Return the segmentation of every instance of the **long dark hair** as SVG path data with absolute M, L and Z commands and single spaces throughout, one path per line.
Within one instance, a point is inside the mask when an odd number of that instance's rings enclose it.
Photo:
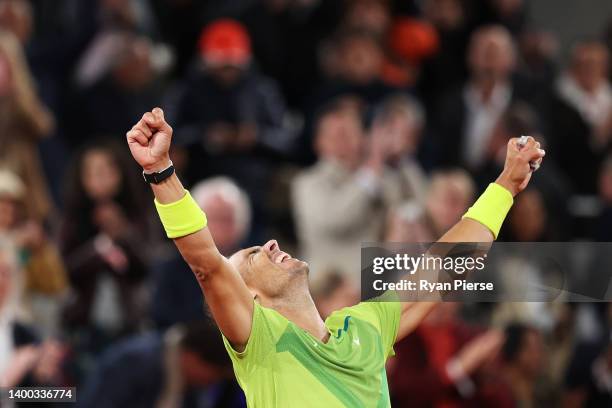
M 66 217 L 79 224 L 78 229 L 82 234 L 89 235 L 86 226 L 91 227 L 91 213 L 95 204 L 86 192 L 82 180 L 82 174 L 85 158 L 90 151 L 97 150 L 106 152 L 116 165 L 121 175 L 121 184 L 117 194 L 111 199 L 120 206 L 130 220 L 136 221 L 141 220 L 146 215 L 148 207 L 144 199 L 145 193 L 142 183 L 139 183 L 137 166 L 133 164 L 127 153 L 127 149 L 114 140 L 96 140 L 82 147 L 76 154 L 68 174 L 66 183 L 64 213 Z

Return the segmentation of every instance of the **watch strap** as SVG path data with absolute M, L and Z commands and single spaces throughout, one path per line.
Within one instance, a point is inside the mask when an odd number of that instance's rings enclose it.
M 170 162 L 170 165 L 165 169 L 159 172 L 147 173 L 143 171 L 143 177 L 146 182 L 152 184 L 158 184 L 171 176 L 175 171 L 175 169 L 172 162 Z

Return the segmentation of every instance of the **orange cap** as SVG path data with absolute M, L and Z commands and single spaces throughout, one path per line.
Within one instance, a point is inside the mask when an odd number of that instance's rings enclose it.
M 438 35 L 434 27 L 427 22 L 408 17 L 396 19 L 391 29 L 389 35 L 389 45 L 392 51 L 407 62 L 418 63 L 424 59 L 434 54 L 438 51 L 439 43 Z
M 251 58 L 251 43 L 249 35 L 245 27 L 240 23 L 231 19 L 220 19 L 213 22 L 204 28 L 199 39 L 199 50 L 201 55 L 208 64 L 215 65 L 229 65 L 242 66 L 248 64 Z

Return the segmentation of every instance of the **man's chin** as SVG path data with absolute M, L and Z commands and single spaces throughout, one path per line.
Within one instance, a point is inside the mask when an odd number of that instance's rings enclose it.
M 292 273 L 303 273 L 308 274 L 309 267 L 307 262 L 295 258 L 291 258 L 291 259 L 285 261 L 282 266 L 283 268 L 284 269 Z

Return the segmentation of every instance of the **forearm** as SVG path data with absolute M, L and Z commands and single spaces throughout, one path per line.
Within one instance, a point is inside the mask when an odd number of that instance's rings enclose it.
M 203 279 L 208 272 L 217 268 L 222 261 L 221 256 L 216 247 L 212 237 L 208 230 L 205 226 L 196 231 L 179 237 L 171 237 L 185 260 L 190 266 L 199 280 Z M 170 205 L 177 202 L 185 197 L 186 191 L 176 174 L 175 174 L 158 184 L 151 184 L 157 203 L 164 205 Z M 158 204 L 158 211 L 163 222 L 162 210 Z M 197 212 L 202 212 L 198 209 L 193 210 Z
M 202 289 L 214 318 L 221 330 L 232 344 L 239 346 L 246 344 L 250 335 L 253 312 L 253 297 L 235 267 L 219 253 L 207 228 L 207 221 L 204 213 L 174 174 L 159 183 L 151 185 L 155 196 L 155 206 L 168 237 L 173 239 L 180 252 L 195 274 Z M 160 108 L 155 108 L 150 112 L 146 112 L 138 123 L 126 134 L 128 145 L 133 156 L 146 173 L 159 173 L 169 168 L 169 153 L 173 129 L 165 120 L 163 112 Z M 155 176 L 153 182 L 160 179 Z
M 496 237 L 503 221 L 512 204 L 512 193 L 499 183 L 489 187 L 470 209 L 463 218 L 447 232 L 429 249 L 428 254 L 435 257 L 446 257 L 453 247 L 450 243 L 470 243 L 491 244 Z M 428 295 L 427 301 L 405 301 L 402 306 L 402 319 L 398 336 L 400 338 L 411 332 L 442 299 L 443 294 L 435 291 Z M 459 275 L 450 275 L 439 270 L 438 277 L 438 283 L 458 278 Z M 413 279 L 422 273 L 428 276 L 431 275 L 431 271 L 417 271 L 416 276 L 408 275 L 406 279 Z M 478 252 L 487 251 L 491 247 L 479 245 Z
M 184 197 L 185 193 L 185 190 L 181 182 L 178 178 L 176 174 L 174 174 L 165 180 L 158 184 L 151 184 L 151 187 L 157 201 L 162 204 L 169 204 L 177 201 Z

